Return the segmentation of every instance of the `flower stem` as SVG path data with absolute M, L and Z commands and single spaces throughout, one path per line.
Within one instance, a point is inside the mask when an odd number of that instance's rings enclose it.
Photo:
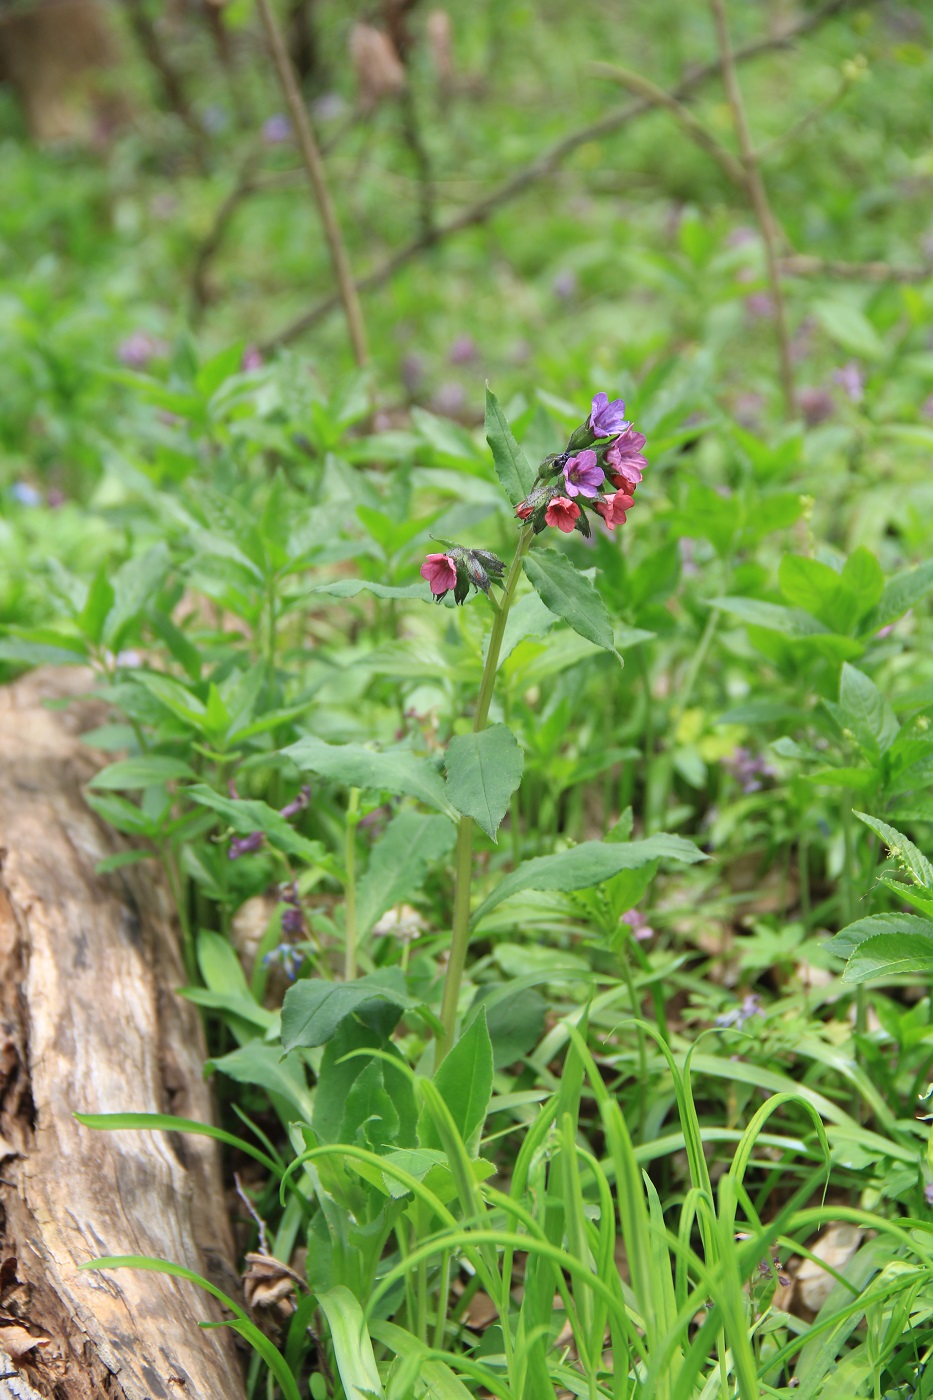
M 450 954 L 443 992 L 441 1014 L 443 1033 L 437 1040 L 436 1065 L 440 1064 L 452 1046 L 455 1033 L 460 990 L 468 951 L 471 896 L 473 838 L 473 819 L 462 815 L 459 822 L 455 864 L 455 894 Z M 526 525 L 522 530 L 493 623 L 474 718 L 473 733 L 480 732 L 486 727 L 506 623 L 521 570 L 521 563 L 533 537 L 532 526 Z

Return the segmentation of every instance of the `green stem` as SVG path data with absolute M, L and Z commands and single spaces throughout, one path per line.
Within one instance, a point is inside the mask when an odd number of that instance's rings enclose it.
M 345 956 L 344 979 L 351 982 L 356 976 L 357 936 L 355 874 L 355 850 L 356 830 L 359 819 L 359 808 L 360 792 L 359 788 L 350 788 L 346 822 L 345 845 Z
M 451 946 L 442 999 L 441 1018 L 444 1034 L 437 1039 L 436 1064 L 440 1064 L 452 1046 L 455 1034 L 459 997 L 469 943 L 469 925 L 471 898 L 473 833 L 474 823 L 470 817 L 460 816 L 455 862 L 455 890 Z M 507 619 L 521 570 L 521 562 L 533 538 L 532 528 L 526 525 L 520 534 L 516 551 L 504 587 L 498 610 L 495 614 L 474 717 L 473 732 L 480 732 L 486 727 Z

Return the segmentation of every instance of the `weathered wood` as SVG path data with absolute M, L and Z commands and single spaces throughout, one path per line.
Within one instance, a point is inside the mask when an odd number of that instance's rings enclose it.
M 99 1133 L 80 1127 L 73 1112 L 158 1111 L 209 1121 L 212 1104 L 201 1074 L 205 1051 L 197 1012 L 175 993 L 183 975 L 166 892 L 148 864 L 103 877 L 94 874 L 96 862 L 120 846 L 86 806 L 81 791 L 98 762 L 77 737 L 81 712 L 43 709 L 43 695 L 62 694 L 62 680 L 40 672 L 0 692 L 0 1280 L 0 1350 L 6 1321 L 50 1339 L 14 1364 L 18 1378 L 0 1381 L 0 1396 L 37 1393 L 55 1400 L 238 1400 L 244 1393 L 239 1358 L 229 1329 L 199 1329 L 197 1321 L 221 1316 L 206 1293 L 176 1279 L 142 1271 L 79 1272 L 79 1265 L 101 1255 L 143 1254 L 181 1263 L 235 1294 L 237 1283 L 215 1144 L 208 1139 L 160 1133 Z

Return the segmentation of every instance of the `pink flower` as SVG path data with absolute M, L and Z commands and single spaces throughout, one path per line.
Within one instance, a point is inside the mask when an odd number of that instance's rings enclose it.
M 624 524 L 626 520 L 626 512 L 635 504 L 632 496 L 623 491 L 618 491 L 614 495 L 604 498 L 596 503 L 595 509 L 603 518 L 607 527 L 611 530 L 618 524 Z
M 580 507 L 574 502 L 563 496 L 556 496 L 549 505 L 545 514 L 545 520 L 548 526 L 555 526 L 563 532 L 568 533 L 572 532 L 576 521 L 580 515 Z
M 526 502 L 521 502 L 515 509 L 516 516 L 523 521 L 527 521 L 533 513 L 534 508 Z
M 441 596 L 456 586 L 457 574 L 455 563 L 448 554 L 429 554 L 421 567 L 420 573 L 429 583 L 432 593 L 436 596 Z
M 642 452 L 646 442 L 646 436 L 630 426 L 610 445 L 606 453 L 605 461 L 614 485 L 618 488 L 633 492 L 642 479 L 643 471 L 647 466 L 647 462 Z

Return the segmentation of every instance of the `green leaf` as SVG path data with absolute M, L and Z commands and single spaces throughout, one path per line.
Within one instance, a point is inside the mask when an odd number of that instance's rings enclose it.
M 88 591 L 87 599 L 78 619 L 79 625 L 83 634 L 96 644 L 101 641 L 105 621 L 114 601 L 114 590 L 103 567 L 95 576 Z
M 579 572 L 566 556 L 551 549 L 543 549 L 530 555 L 522 562 L 525 573 L 541 600 L 550 611 L 567 622 L 579 634 L 596 645 L 617 655 L 612 628 L 604 602 L 589 579 Z
M 482 1007 L 486 1013 L 488 1030 L 493 1050 L 494 1067 L 497 1071 L 506 1068 L 526 1054 L 536 1045 L 542 1034 L 549 1003 L 534 989 L 526 987 L 513 990 L 507 983 L 485 983 L 479 990 L 467 1015 L 468 1024 Z
M 197 784 L 184 790 L 191 800 L 220 814 L 238 835 L 247 835 L 258 830 L 262 831 L 272 845 L 286 853 L 315 864 L 323 853 L 320 844 L 309 840 L 295 831 L 286 819 L 263 801 L 252 799 L 232 799 L 216 792 L 205 784 Z
M 859 309 L 848 303 L 835 298 L 826 298 L 815 303 L 812 311 L 831 339 L 847 351 L 868 360 L 881 360 L 886 353 L 884 345 L 873 325 Z
M 280 1049 L 257 1038 L 222 1056 L 206 1061 L 205 1072 L 218 1071 L 240 1084 L 255 1085 L 283 1099 L 292 1106 L 303 1121 L 310 1125 L 314 1109 L 314 1101 L 309 1091 L 302 1063 L 296 1056 L 283 1058 Z
M 447 790 L 450 800 L 459 812 L 474 819 L 495 843 L 498 828 L 508 808 L 511 796 L 521 782 L 523 755 L 511 730 L 505 724 L 496 724 L 478 733 L 455 736 L 451 739 L 446 755 Z
M 775 604 L 759 599 L 735 596 L 726 596 L 712 599 L 709 605 L 740 619 L 747 624 L 777 632 L 790 638 L 806 637 L 828 632 L 827 628 L 808 612 Z
M 887 751 L 897 736 L 900 727 L 889 704 L 876 685 L 867 675 L 845 661 L 842 667 L 840 683 L 840 706 L 846 721 L 855 734 L 860 746 L 871 759 Z
M 351 1055 L 351 1051 L 385 1049 L 391 1054 L 398 1054 L 390 1044 L 389 1039 L 400 1017 L 401 1007 L 385 1000 L 372 1000 L 342 1020 L 327 1043 L 321 1059 L 314 1096 L 313 1131 L 323 1143 L 339 1142 L 348 1097 L 356 1080 L 363 1072 L 368 1062 L 365 1056 Z M 413 1094 L 410 1084 L 403 1085 L 400 1073 L 397 1087 L 400 1106 L 407 1088 L 410 1107 L 402 1116 L 414 1123 L 415 1113 Z
M 177 717 L 199 729 L 203 729 L 206 712 L 204 705 L 196 695 L 177 681 L 169 677 L 151 672 L 138 672 L 135 677 L 136 681 L 141 684 L 167 709 Z
M 427 869 L 451 850 L 455 837 L 455 828 L 446 817 L 404 809 L 394 816 L 383 835 L 373 848 L 368 867 L 357 888 L 357 921 L 360 934 L 366 934 L 385 911 L 402 902 L 408 900 L 421 889 Z
M 317 1302 L 329 1325 L 336 1363 L 346 1400 L 383 1400 L 385 1395 L 363 1313 L 358 1301 L 346 1287 L 340 1285 L 318 1294 Z
M 485 426 L 486 439 L 492 452 L 496 473 L 512 505 L 516 505 L 528 495 L 535 478 L 535 473 L 513 435 L 496 397 L 487 386 L 486 391 Z
M 161 541 L 144 553 L 126 561 L 117 571 L 113 579 L 113 605 L 107 617 L 103 639 L 112 650 L 119 650 L 124 633 L 150 603 L 154 601 L 169 570 L 171 559 L 167 545 Z
M 884 575 L 878 560 L 872 552 L 863 546 L 856 549 L 848 558 L 839 577 L 843 586 L 857 601 L 859 618 L 877 605 L 883 594 L 885 585 Z
M 866 825 L 878 835 L 887 846 L 891 855 L 906 872 L 910 874 L 915 883 L 927 890 L 933 890 L 933 865 L 908 838 L 887 823 L 855 810 L 855 815 Z
M 496 906 L 512 895 L 525 889 L 569 891 L 595 886 L 626 869 L 637 869 L 653 860 L 670 859 L 692 864 L 704 860 L 705 856 L 691 841 L 665 833 L 660 833 L 644 840 L 628 843 L 616 843 L 589 841 L 562 852 L 525 861 L 503 879 L 477 910 L 472 921 L 477 923 Z
M 147 860 L 155 858 L 152 852 L 145 850 L 129 850 L 116 853 L 99 861 L 95 866 L 95 873 L 100 875 L 112 873 L 116 871 L 141 862 Z
M 422 583 L 399 586 L 392 586 L 360 579 L 342 579 L 316 586 L 308 591 L 313 594 L 318 593 L 341 598 L 354 598 L 362 592 L 367 592 L 381 598 L 397 599 L 406 598 L 430 598 L 430 592 L 427 583 Z
M 924 563 L 916 568 L 897 575 L 886 584 L 876 607 L 864 623 L 864 630 L 868 633 L 873 633 L 897 620 L 924 597 L 933 587 L 933 560 Z
M 310 771 L 348 786 L 414 797 L 448 815 L 453 815 L 453 810 L 447 798 L 444 783 L 436 769 L 428 760 L 418 757 L 407 750 L 375 751 L 358 744 L 333 745 L 308 735 L 282 750 L 282 754 L 291 759 L 301 771 Z
M 912 914 L 896 912 L 867 916 L 848 925 L 827 942 L 825 946 L 837 956 L 848 957 L 855 948 L 868 939 L 879 935 L 900 934 L 933 938 L 933 920 Z
M 143 755 L 108 765 L 94 776 L 87 785 L 91 788 L 113 790 L 133 790 L 161 784 L 177 779 L 194 778 L 195 774 L 188 764 L 178 759 L 157 755 Z
M 302 980 L 287 990 L 282 1007 L 282 1044 L 286 1051 L 301 1047 L 310 1048 L 327 1043 L 344 1019 L 374 1000 L 385 1000 L 398 1007 L 409 1008 L 417 1004 L 406 994 L 404 973 L 398 968 L 390 968 L 347 982 L 338 983 L 316 979 Z
M 447 1108 L 471 1158 L 477 1157 L 480 1138 L 492 1094 L 493 1076 L 493 1053 L 484 1009 L 481 1009 L 442 1062 L 432 1080 Z M 443 1149 L 443 1142 L 430 1114 L 424 1113 L 420 1126 L 421 1146 L 431 1149 Z
M 928 936 L 904 934 L 882 934 L 864 940 L 854 950 L 844 971 L 842 981 L 849 983 L 862 983 L 878 977 L 890 975 L 928 977 L 933 973 L 933 941 Z

